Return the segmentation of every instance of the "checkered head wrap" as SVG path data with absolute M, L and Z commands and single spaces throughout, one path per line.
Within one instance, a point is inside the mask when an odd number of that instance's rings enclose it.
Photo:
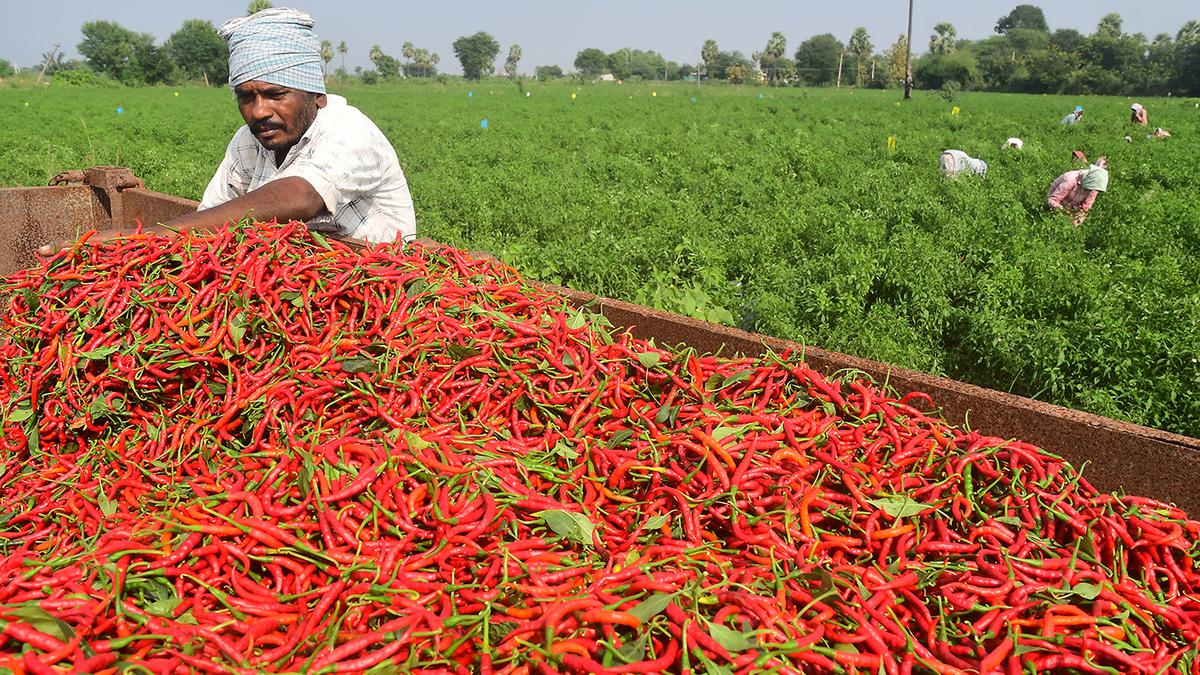
M 246 17 L 238 17 L 225 22 L 217 32 L 229 42 L 229 67 L 231 88 L 252 80 L 262 81 L 281 86 L 319 94 L 326 93 L 319 41 L 313 30 L 314 20 L 306 13 L 287 8 L 271 8 Z

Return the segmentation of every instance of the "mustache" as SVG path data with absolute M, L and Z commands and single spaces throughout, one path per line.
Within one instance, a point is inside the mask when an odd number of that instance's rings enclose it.
M 281 130 L 285 128 L 283 125 L 267 121 L 263 121 L 261 122 L 255 122 L 250 125 L 251 131 L 256 134 L 258 134 L 268 130 Z

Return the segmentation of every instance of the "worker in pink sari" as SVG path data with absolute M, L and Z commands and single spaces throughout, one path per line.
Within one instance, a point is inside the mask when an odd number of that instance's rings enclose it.
M 1086 169 L 1070 171 L 1061 175 L 1051 184 L 1047 197 L 1047 206 L 1053 210 L 1066 210 L 1072 214 L 1072 221 L 1077 227 L 1083 223 L 1088 212 L 1092 207 L 1098 194 L 1107 190 L 1109 176 L 1106 166 L 1106 161 L 1103 157 Z

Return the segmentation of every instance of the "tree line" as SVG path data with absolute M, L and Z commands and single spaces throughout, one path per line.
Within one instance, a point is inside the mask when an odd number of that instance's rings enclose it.
M 944 21 L 934 27 L 926 50 L 913 60 L 914 83 L 917 88 L 1039 93 L 1200 95 L 1200 21 L 1189 21 L 1173 36 L 1164 32 L 1151 39 L 1140 33 L 1126 34 L 1120 14 L 1106 14 L 1089 36 L 1071 28 L 1050 29 L 1040 7 L 1023 3 L 996 21 L 994 36 L 978 40 L 960 39 L 953 25 Z M 578 51 L 570 74 L 558 65 L 538 65 L 533 71 L 538 80 L 564 77 L 660 80 L 711 80 L 779 86 L 817 86 L 840 85 L 881 88 L 903 85 L 908 48 L 904 34 L 878 52 L 865 28 L 857 27 L 845 43 L 830 33 L 811 36 L 789 53 L 784 33 L 773 31 L 761 49 L 753 51 L 722 50 L 714 39 L 703 42 L 695 64 L 672 62 L 656 51 L 625 47 L 612 52 L 590 47 Z M 139 33 L 108 20 L 84 22 L 78 50 L 84 60 L 64 61 L 62 55 L 45 55 L 49 73 L 70 82 L 89 83 L 104 77 L 126 84 L 167 84 L 188 80 L 224 85 L 228 81 L 227 46 L 210 20 L 190 19 L 159 46 L 149 33 Z M 438 77 L 440 55 L 406 41 L 397 59 L 375 44 L 368 53 L 373 69 L 355 68 L 355 75 L 366 84 L 397 79 Z M 458 38 L 452 46 L 466 78 L 475 80 L 498 73 L 516 79 L 522 54 L 521 45 L 511 44 L 501 70 L 495 67 L 502 45 L 486 31 Z M 321 53 L 328 74 L 336 54 L 342 61 L 332 74 L 345 79 L 351 75 L 345 69 L 346 42 L 321 41 Z M 253 0 L 247 10 L 251 13 L 270 6 L 268 0 Z M 0 77 L 14 72 L 9 62 L 0 60 Z

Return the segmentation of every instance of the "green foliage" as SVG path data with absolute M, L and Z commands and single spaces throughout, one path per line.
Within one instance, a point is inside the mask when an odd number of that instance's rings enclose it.
M 1142 97 L 1154 124 L 1172 129 L 1172 139 L 1119 141 L 1128 131 L 1128 99 L 1089 97 L 1087 123 L 1067 132 L 1056 123 L 1077 98 L 963 92 L 957 117 L 938 96 L 919 97 L 897 108 L 897 92 L 777 89 L 761 100 L 756 92 L 718 85 L 678 84 L 589 86 L 573 101 L 574 82 L 525 82 L 528 99 L 514 87 L 410 81 L 337 89 L 381 126 L 406 166 L 422 236 L 499 256 L 533 278 L 641 303 L 1194 436 L 1200 435 L 1200 253 L 1200 178 L 1189 139 L 1200 135 L 1194 100 Z M 243 124 L 227 92 L 199 87 L 129 89 L 50 89 L 0 91 L 0 184 L 40 185 L 62 169 L 102 164 L 128 165 L 155 190 L 199 198 L 233 132 Z M 1109 156 L 1112 182 L 1080 229 L 1044 207 L 1047 184 L 1068 169 L 1071 149 Z M 936 166 L 939 151 L 954 146 L 991 164 L 987 181 L 943 181 Z M 1000 151 L 1005 137 L 1024 137 L 1024 151 Z M 493 126 L 487 134 L 478 133 L 482 109 Z M 888 136 L 899 139 L 894 153 L 886 151 Z
M 121 85 L 110 77 L 100 75 L 88 68 L 79 68 L 77 69 L 61 69 L 52 76 L 52 83 L 57 86 L 69 86 L 73 87 L 82 86 L 97 87 L 95 86 L 113 87 Z
M 546 80 L 562 78 L 564 73 L 561 67 L 556 65 L 551 65 L 547 66 L 537 66 L 535 69 L 535 77 L 539 80 Z
M 1028 4 L 1017 5 L 1009 14 L 999 18 L 995 27 L 995 33 L 1005 34 L 1014 29 L 1027 29 L 1045 32 L 1048 28 L 1044 13 L 1039 7 Z
M 593 78 L 605 72 L 609 66 L 609 57 L 606 53 L 599 49 L 593 48 L 586 48 L 578 52 L 573 64 L 577 71 L 585 78 Z
M 180 29 L 172 34 L 164 46 L 170 56 L 188 78 L 198 80 L 206 78 L 210 84 L 222 85 L 228 82 L 228 45 L 210 21 L 197 19 L 185 21 Z
M 273 4 L 268 0 L 251 0 L 247 8 L 247 15 L 251 15 L 265 9 L 273 8 Z
M 0 77 L 9 77 L 16 74 L 16 70 L 8 60 L 0 58 Z
M 832 84 L 837 80 L 839 62 L 843 48 L 841 42 L 830 33 L 812 37 L 800 44 L 795 53 L 795 70 L 800 82 L 804 84 L 816 86 Z M 846 82 L 850 81 L 853 77 L 846 77 Z
M 464 36 L 457 39 L 453 44 L 454 51 L 461 64 L 466 79 L 477 80 L 492 73 L 495 60 L 500 50 L 500 44 L 487 32 L 480 31 L 470 36 Z
M 152 84 L 173 82 L 178 79 L 179 69 L 166 50 L 154 44 L 153 36 L 147 33 L 136 33 L 112 21 L 89 21 L 81 27 L 83 39 L 76 48 L 85 58 L 89 66 L 97 72 L 111 77 L 125 84 Z

